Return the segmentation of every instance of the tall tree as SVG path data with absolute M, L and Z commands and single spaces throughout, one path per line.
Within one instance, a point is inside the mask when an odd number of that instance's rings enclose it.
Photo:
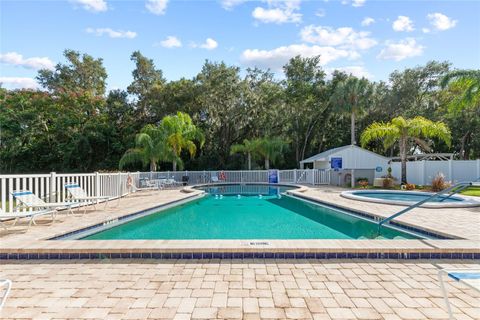
M 325 73 L 320 66 L 320 56 L 309 58 L 304 58 L 300 56 L 295 56 L 283 67 L 286 78 L 284 82 L 285 90 L 285 97 L 288 113 L 278 116 L 288 123 L 290 127 L 289 135 L 292 137 L 295 150 L 295 159 L 296 163 L 304 159 L 310 140 L 316 128 L 322 130 L 318 125 L 325 119 L 325 112 L 328 106 L 328 101 L 327 92 L 325 84 Z
M 87 54 L 81 55 L 79 52 L 71 50 L 65 50 L 64 55 L 68 62 L 67 64 L 57 64 L 54 71 L 46 69 L 40 69 L 36 78 L 43 87 L 55 93 L 65 93 L 88 94 L 92 96 L 103 96 L 105 92 L 107 74 L 101 58 L 96 59 Z
M 435 111 L 438 105 L 436 97 L 441 79 L 449 72 L 450 63 L 446 62 L 429 61 L 425 66 L 420 66 L 413 68 L 407 68 L 402 71 L 394 71 L 390 76 L 389 80 L 391 88 L 391 92 L 389 102 L 389 108 L 392 115 L 402 115 L 407 117 L 422 116 L 431 116 Z
M 247 83 L 240 78 L 240 68 L 228 66 L 224 63 L 214 63 L 206 61 L 202 68 L 201 72 L 196 76 L 195 81 L 198 88 L 198 93 L 197 102 L 199 106 L 199 114 L 200 126 L 206 136 L 205 155 L 208 155 L 210 159 L 205 159 L 207 163 L 216 167 L 226 168 L 229 164 L 228 159 L 230 155 L 230 146 L 237 141 L 241 140 L 243 131 L 247 123 L 247 112 L 248 107 L 244 99 L 247 88 Z
M 205 141 L 204 135 L 199 128 L 194 125 L 189 115 L 181 112 L 179 112 L 173 116 L 167 116 L 162 119 L 160 126 L 165 133 L 165 141 L 175 155 L 175 157 L 172 162 L 174 172 L 177 168 L 177 164 L 183 167 L 183 162 L 181 159 L 182 150 L 187 150 L 191 158 L 195 156 L 197 149 L 195 142 L 198 142 L 199 146 L 202 147 Z
M 465 88 L 463 99 L 466 103 L 471 102 L 476 99 L 480 96 L 480 70 L 456 70 L 451 72 L 444 76 L 441 82 L 442 89 L 446 87 L 450 84 L 457 82 L 461 82 L 464 84 Z
M 434 122 L 422 117 L 416 117 L 412 119 L 405 119 L 401 116 L 393 119 L 389 122 L 385 123 L 380 123 L 376 122 L 372 124 L 364 130 L 361 136 L 361 143 L 364 148 L 372 140 L 382 139 L 385 148 L 388 148 L 397 142 L 399 144 L 401 164 L 401 180 L 402 184 L 407 183 L 407 153 L 411 150 L 414 145 L 418 146 L 423 149 L 430 150 L 429 143 L 421 138 L 437 138 L 443 141 L 449 146 L 451 143 L 451 133 L 449 128 L 442 122 Z
M 135 140 L 135 147 L 127 150 L 120 160 L 119 163 L 119 168 L 122 169 L 128 165 L 141 162 L 145 166 L 149 165 L 150 171 L 157 171 L 158 164 L 159 162 L 174 161 L 178 160 L 177 156 L 167 143 L 165 132 L 160 128 L 150 125 L 146 125 L 136 137 Z
M 282 157 L 285 150 L 288 144 L 286 141 L 278 137 L 269 138 L 268 137 L 258 140 L 258 145 L 257 149 L 259 154 L 264 158 L 265 162 L 265 168 L 267 171 L 270 167 L 270 163 L 274 164 L 278 162 Z
M 153 60 L 146 57 L 141 54 L 140 51 L 136 51 L 131 54 L 131 59 L 135 64 L 135 69 L 132 71 L 133 81 L 127 88 L 127 92 L 135 96 L 137 100 L 136 107 L 137 105 L 137 110 L 141 119 L 145 121 L 150 121 L 152 116 L 151 111 L 153 100 L 152 96 L 155 96 L 157 91 L 161 90 L 166 81 L 163 77 L 163 74 L 161 70 L 157 70 L 153 61 Z
M 258 154 L 260 141 L 262 140 L 256 139 L 252 140 L 246 139 L 244 139 L 242 144 L 235 144 L 231 146 L 231 154 L 240 153 L 246 154 L 247 156 L 247 160 L 248 170 L 251 170 L 252 166 L 251 167 L 252 159 Z
M 374 87 L 365 77 L 360 79 L 356 77 L 351 76 L 338 84 L 333 94 L 330 98 L 330 102 L 333 106 L 334 110 L 349 113 L 351 118 L 351 144 L 356 145 L 355 130 L 355 124 L 357 115 L 364 109 L 368 107 L 369 101 L 372 95 Z

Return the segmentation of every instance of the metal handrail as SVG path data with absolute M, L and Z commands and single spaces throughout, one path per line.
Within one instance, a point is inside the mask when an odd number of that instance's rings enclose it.
M 457 193 L 472 185 L 476 185 L 476 182 L 480 180 L 480 178 L 476 180 L 468 182 L 460 182 L 448 188 L 434 194 L 429 197 L 414 204 L 378 222 L 379 227 L 380 226 L 389 221 L 413 209 L 418 207 L 427 202 L 441 195 L 453 191 L 449 196 L 445 197 L 448 198 Z

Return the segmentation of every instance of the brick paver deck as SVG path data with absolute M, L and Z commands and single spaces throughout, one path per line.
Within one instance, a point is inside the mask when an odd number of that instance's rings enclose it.
M 480 207 L 471 207 L 469 208 L 416 208 L 395 219 L 397 221 L 409 225 L 447 236 L 464 239 L 480 240 Z M 301 195 L 308 198 L 339 206 L 372 214 L 384 218 L 389 216 L 405 208 L 405 206 L 393 205 L 361 201 L 345 198 L 341 196 L 341 192 L 349 189 L 330 186 L 322 186 L 324 187 L 306 188 L 304 192 L 293 191 L 292 193 Z M 471 197 L 475 199 L 478 197 Z
M 448 318 L 437 279 L 437 269 L 443 267 L 476 267 L 471 264 L 453 263 L 449 261 L 382 262 L 366 261 L 286 261 L 264 260 L 182 261 L 138 260 L 92 261 L 77 260 L 73 261 L 2 262 L 0 269 L 0 278 L 11 278 L 14 284 L 11 295 L 0 315 L 1 319 L 217 319 L 442 319 Z M 455 319 L 480 319 L 480 293 L 449 280 L 448 285 Z

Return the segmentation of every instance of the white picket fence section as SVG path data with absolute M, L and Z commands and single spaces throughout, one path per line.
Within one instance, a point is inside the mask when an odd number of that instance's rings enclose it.
M 67 196 L 64 185 L 70 183 L 78 183 L 86 192 L 90 196 L 101 196 L 118 197 L 127 194 L 127 178 L 129 173 L 69 173 L 52 173 L 45 174 L 0 175 L 0 207 L 5 211 L 11 212 L 17 205 L 12 195 L 13 191 L 29 190 L 46 201 L 53 202 L 64 202 Z M 225 180 L 221 182 L 236 183 L 269 183 L 269 170 L 235 171 L 226 170 L 224 171 L 188 171 L 136 172 L 130 173 L 133 181 L 137 187 L 142 187 L 142 180 L 169 178 L 181 181 L 184 176 L 188 176 L 190 185 L 209 183 L 214 175 L 220 178 L 224 174 Z M 279 183 L 294 183 L 316 185 L 330 183 L 330 174 L 328 170 L 308 169 L 302 170 L 294 169 L 292 170 L 278 170 Z
M 419 185 L 430 185 L 433 178 L 440 173 L 444 175 L 446 180 L 454 183 L 464 181 L 472 181 L 480 178 L 480 159 L 475 160 L 459 160 L 437 161 L 417 161 L 407 162 L 407 182 Z M 401 162 L 391 162 L 392 175 L 400 181 L 401 175 Z

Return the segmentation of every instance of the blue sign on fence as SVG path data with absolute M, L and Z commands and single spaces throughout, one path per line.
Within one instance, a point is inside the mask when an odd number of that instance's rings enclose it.
M 383 170 L 384 169 L 380 166 L 377 166 L 375 170 L 377 171 L 375 172 L 382 172 Z
M 340 169 L 342 169 L 342 158 L 340 157 L 332 157 L 331 160 L 331 168 L 337 171 Z
M 278 170 L 269 170 L 268 175 L 268 179 L 269 183 L 273 184 L 277 184 L 278 182 Z

